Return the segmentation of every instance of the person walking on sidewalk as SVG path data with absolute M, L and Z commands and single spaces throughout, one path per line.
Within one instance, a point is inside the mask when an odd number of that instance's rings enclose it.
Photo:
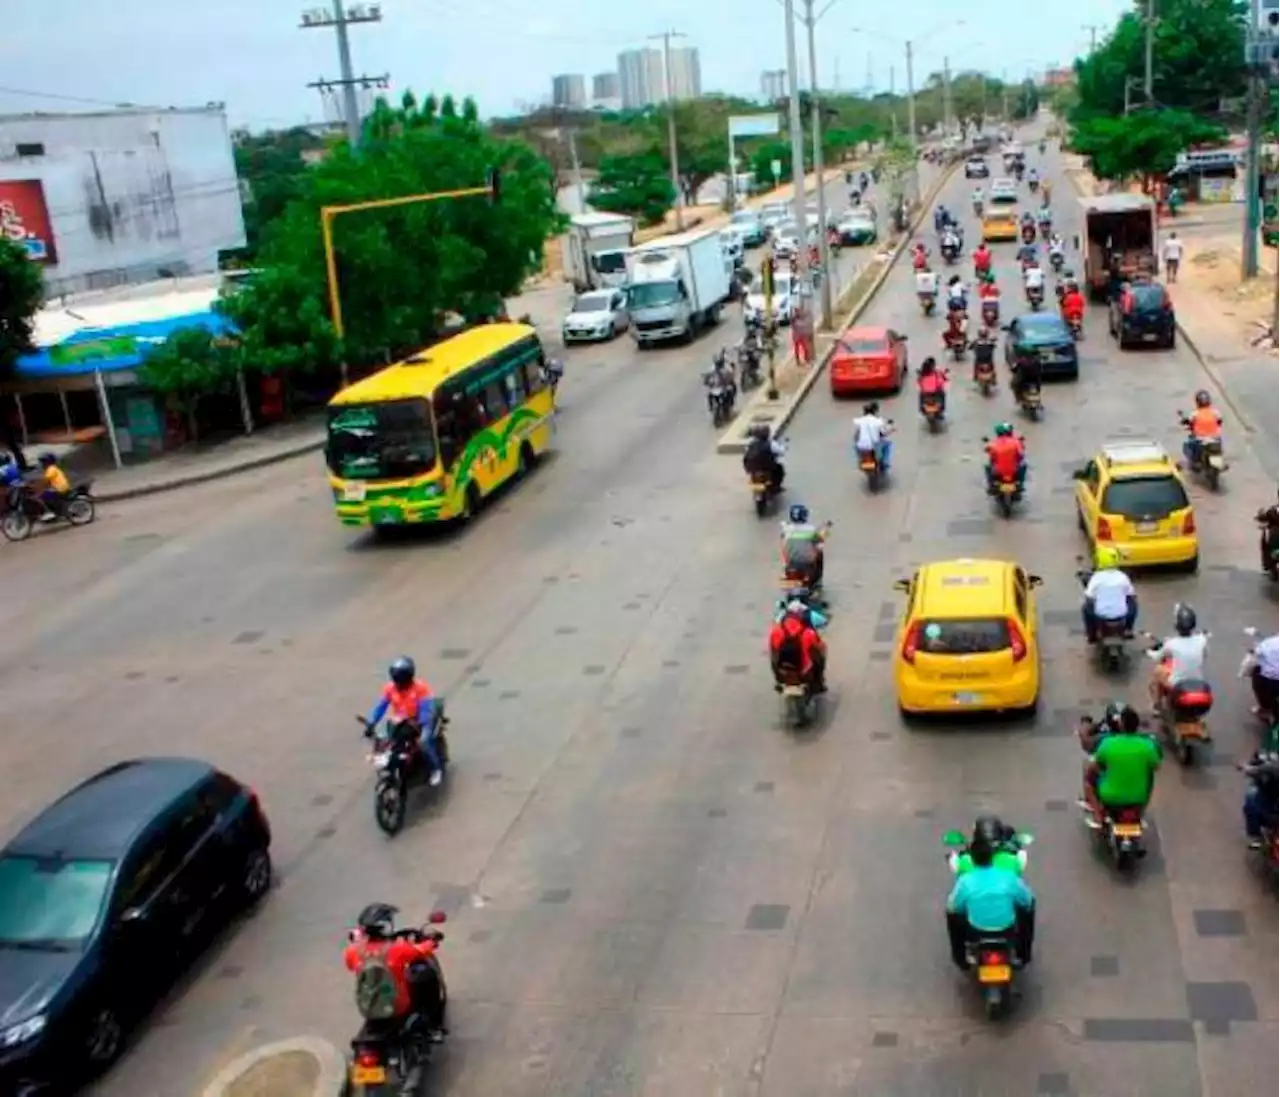
M 1163 245 L 1162 257 L 1167 273 L 1167 279 L 1170 284 L 1177 282 L 1178 269 L 1183 252 L 1183 243 L 1177 236 L 1176 232 L 1170 232 Z

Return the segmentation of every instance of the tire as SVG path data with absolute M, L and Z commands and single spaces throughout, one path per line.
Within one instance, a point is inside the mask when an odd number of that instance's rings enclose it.
M 1006 991 L 1004 987 L 990 987 L 985 990 L 984 997 L 984 1010 L 986 1017 L 989 1021 L 998 1020 L 1005 1013 L 1006 997 Z
M 64 516 L 72 526 L 86 525 L 94 521 L 96 515 L 93 500 L 87 495 L 75 495 L 67 501 L 64 510 Z
M 755 509 L 756 513 L 759 518 L 763 518 L 767 515 L 768 503 L 766 495 L 761 495 L 755 498 Z
M 1219 488 L 1220 482 L 1220 475 L 1219 470 L 1206 463 L 1204 469 L 1206 483 L 1209 489 L 1216 492 Z
M 241 883 L 242 899 L 246 907 L 254 907 L 271 891 L 273 868 L 269 851 L 266 847 L 260 846 L 250 851 L 245 860 Z
M 1182 565 L 1182 570 L 1188 574 L 1194 574 L 1198 572 L 1199 566 L 1199 556 L 1198 553 Z
M 526 478 L 531 468 L 530 453 L 531 452 L 527 442 L 522 442 L 518 451 L 515 479 L 520 482 Z
M 997 503 L 1002 517 L 1006 519 L 1011 519 L 1013 512 L 1013 504 L 1010 497 L 1002 493 L 997 493 Z
M 1193 765 L 1196 760 L 1196 749 L 1194 745 L 1186 740 L 1177 744 L 1175 748 L 1175 752 L 1180 765 L 1187 768 Z
M 94 1007 L 87 1018 L 80 1051 L 82 1073 L 89 1081 L 103 1074 L 117 1060 L 124 1049 L 126 1026 L 119 1013 L 109 1005 L 101 1004 Z
M 18 542 L 27 539 L 33 531 L 33 523 L 31 517 L 22 509 L 9 509 L 0 520 L 0 532 L 9 542 Z
M 374 792 L 374 808 L 375 820 L 380 829 L 389 836 L 394 836 L 404 827 L 407 811 L 407 791 L 403 783 L 398 781 L 385 781 L 379 783 Z
M 479 490 L 473 482 L 468 484 L 464 494 L 464 506 L 459 520 L 464 524 L 468 524 L 474 520 L 479 512 L 482 501 Z

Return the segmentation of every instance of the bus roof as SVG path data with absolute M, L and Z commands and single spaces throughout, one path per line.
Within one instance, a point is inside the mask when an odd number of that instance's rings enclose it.
M 430 396 L 441 383 L 449 377 L 530 336 L 536 336 L 536 329 L 528 325 L 510 322 L 478 325 L 387 367 L 339 392 L 329 401 L 331 406 Z

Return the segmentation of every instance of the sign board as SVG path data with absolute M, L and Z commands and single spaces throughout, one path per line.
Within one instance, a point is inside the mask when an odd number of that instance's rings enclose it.
M 41 263 L 57 263 L 57 255 L 50 218 L 41 181 L 37 179 L 0 181 L 0 234 L 22 246 L 33 261 Z
M 779 179 L 782 173 L 782 162 L 778 159 L 771 160 L 771 171 L 775 181 Z
M 776 113 L 741 116 L 731 116 L 728 121 L 730 138 L 737 138 L 776 135 L 781 131 L 780 115 Z

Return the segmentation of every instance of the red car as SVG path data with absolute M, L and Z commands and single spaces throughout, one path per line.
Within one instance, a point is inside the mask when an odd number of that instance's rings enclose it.
M 847 330 L 838 342 L 828 365 L 830 384 L 833 397 L 868 391 L 900 391 L 908 373 L 906 337 L 886 327 L 854 327 Z

